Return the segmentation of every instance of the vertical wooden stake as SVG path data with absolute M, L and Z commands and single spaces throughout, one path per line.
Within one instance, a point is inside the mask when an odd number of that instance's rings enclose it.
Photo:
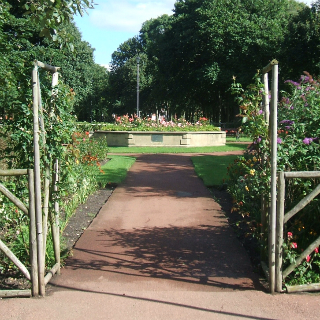
M 36 230 L 37 230 L 37 243 L 38 265 L 39 292 L 40 296 L 45 294 L 44 275 L 44 269 L 45 265 L 43 255 L 43 241 L 42 218 L 41 195 L 41 184 L 40 161 L 39 136 L 40 133 L 39 128 L 39 104 L 38 100 L 39 96 L 38 91 L 38 68 L 39 67 L 35 66 L 32 73 L 33 91 L 33 122 L 34 156 L 34 168 L 35 202 Z
M 264 97 L 263 101 L 264 109 L 265 115 L 264 113 L 265 119 L 265 121 L 268 126 L 269 124 L 270 111 L 269 104 L 269 90 L 268 77 L 268 73 L 264 73 L 263 77 L 265 78 L 263 79 L 264 85 Z
M 57 270 L 57 274 L 60 274 L 60 243 L 59 212 L 59 203 L 56 198 L 55 200 L 54 198 L 54 212 L 51 216 L 51 220 L 53 241 L 55 257 L 56 262 L 59 266 Z M 53 181 L 53 190 L 55 194 L 58 190 L 59 172 L 59 164 L 58 159 L 56 159 L 54 164 Z
M 283 234 L 284 216 L 284 212 L 285 190 L 285 183 L 284 172 L 278 172 L 278 189 L 277 210 L 276 233 L 276 258 L 275 262 L 276 268 L 275 273 L 276 271 L 276 289 L 277 293 L 282 291 L 282 283 L 283 279 L 282 274 L 282 265 L 283 243 Z
M 34 180 L 34 174 L 33 169 L 28 169 L 28 176 L 29 198 L 29 213 L 30 225 L 29 238 L 30 254 L 31 274 L 32 296 L 38 296 L 39 292 L 38 277 L 38 273 L 37 250 L 37 235 L 36 230 L 35 207 L 35 203 Z
M 270 292 L 274 294 L 275 288 L 275 253 L 276 231 L 276 202 L 277 172 L 277 111 L 278 89 L 278 65 L 276 64 L 272 66 L 272 87 L 271 114 L 271 120 L 270 118 L 271 125 L 271 205 L 270 212 L 269 235 L 269 269 L 270 277 L 269 282 L 270 288 Z

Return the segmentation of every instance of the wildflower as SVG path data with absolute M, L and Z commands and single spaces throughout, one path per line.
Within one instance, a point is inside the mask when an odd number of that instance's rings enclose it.
M 260 138 L 262 137 L 258 137 L 254 142 L 254 144 L 256 144 L 260 143 L 262 139 Z
M 318 247 L 317 248 L 316 247 L 314 251 L 316 252 L 314 253 L 319 253 L 319 251 Z
M 294 81 L 290 80 L 286 80 L 285 83 L 290 83 L 299 88 L 300 86 L 300 84 Z
M 281 138 L 277 138 L 277 144 L 281 144 L 282 143 L 282 139 Z
M 313 138 L 311 138 L 305 137 L 303 141 L 304 144 L 309 145 L 313 140 Z
M 293 233 L 291 232 L 289 232 L 287 233 L 288 239 L 292 239 L 293 235 Z
M 250 171 L 250 175 L 252 175 L 252 177 L 255 173 L 255 169 L 251 169 Z
M 89 132 L 87 131 L 84 133 L 87 135 L 89 135 Z
M 297 249 L 296 248 L 298 247 L 297 243 L 293 242 L 291 244 L 291 248 Z
M 310 255 L 307 255 L 306 260 L 308 263 L 311 259 Z
M 260 109 L 258 112 L 259 115 L 263 114 L 263 110 Z

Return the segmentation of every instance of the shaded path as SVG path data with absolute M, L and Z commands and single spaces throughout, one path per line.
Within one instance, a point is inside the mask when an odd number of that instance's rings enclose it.
M 74 248 L 72 258 L 68 260 L 62 277 L 54 282 L 58 285 L 63 283 L 83 289 L 107 288 L 113 292 L 120 293 L 127 290 L 155 290 L 160 287 L 164 290 L 194 290 L 209 291 L 243 289 L 252 289 L 257 287 L 258 280 L 256 275 L 252 273 L 251 265 L 246 253 L 237 240 L 218 205 L 200 179 L 196 176 L 189 155 L 161 155 L 140 155 L 130 171 L 124 184 L 118 187 L 90 226 L 81 237 Z

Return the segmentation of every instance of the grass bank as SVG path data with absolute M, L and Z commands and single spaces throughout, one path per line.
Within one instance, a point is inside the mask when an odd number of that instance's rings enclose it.
M 126 178 L 127 172 L 136 160 L 136 158 L 131 156 L 126 156 L 108 155 L 107 160 L 108 160 L 101 168 L 102 172 L 97 176 L 97 180 L 101 185 L 114 184 L 118 184 L 122 182 Z
M 206 155 L 204 156 L 195 156 L 191 158 L 197 175 L 203 180 L 204 184 L 208 187 L 214 187 L 221 186 L 224 181 L 228 179 L 227 168 L 238 156 L 234 155 L 218 156 Z
M 134 153 L 148 154 L 169 153 L 211 153 L 218 152 L 239 151 L 246 150 L 248 144 L 234 143 L 228 143 L 224 146 L 204 147 L 190 147 L 186 148 L 182 147 L 108 147 L 109 153 L 129 153 L 127 154 Z

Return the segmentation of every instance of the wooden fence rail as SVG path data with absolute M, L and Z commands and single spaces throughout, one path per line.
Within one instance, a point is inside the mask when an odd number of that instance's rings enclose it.
M 283 291 L 283 280 L 298 266 L 320 245 L 320 236 L 306 248 L 294 262 L 283 271 L 282 269 L 283 251 L 284 225 L 296 214 L 311 202 L 320 192 L 320 185 L 317 186 L 310 194 L 306 196 L 292 209 L 289 212 L 285 213 L 284 202 L 285 204 L 285 189 L 286 179 L 303 178 L 320 178 L 320 171 L 309 171 L 311 172 L 302 171 L 300 172 L 278 172 L 278 194 L 277 219 L 276 240 L 277 238 L 276 247 L 276 282 L 275 289 L 278 293 Z M 308 285 L 287 287 L 287 292 L 310 291 L 320 290 L 320 284 L 310 284 Z

